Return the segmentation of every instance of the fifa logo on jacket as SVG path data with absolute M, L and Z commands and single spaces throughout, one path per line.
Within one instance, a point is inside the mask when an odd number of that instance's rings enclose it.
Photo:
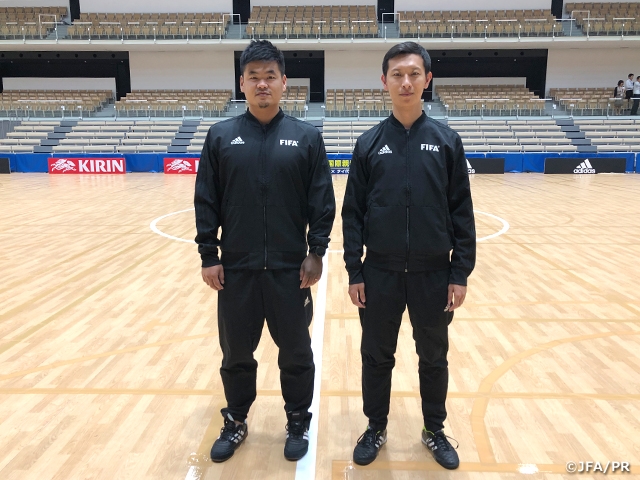
M 280 139 L 280 145 L 291 146 L 299 146 L 298 143 L 298 141 L 294 140 L 286 140 Z
M 430 151 L 439 152 L 439 150 L 440 146 L 436 145 L 426 144 L 421 144 L 421 150 L 425 150 Z

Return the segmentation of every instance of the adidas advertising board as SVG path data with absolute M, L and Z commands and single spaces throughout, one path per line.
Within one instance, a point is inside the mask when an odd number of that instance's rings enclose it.
M 126 162 L 124 158 L 48 158 L 48 174 L 55 174 L 126 174 Z
M 198 170 L 199 164 L 199 158 L 164 158 L 164 174 L 196 174 Z
M 625 173 L 626 167 L 626 158 L 596 158 L 590 157 L 560 158 L 545 158 L 544 169 L 544 174 L 586 174 L 609 173 Z
M 469 174 L 504 174 L 505 168 L 505 158 L 467 158 L 467 168 Z
M 0 158 L 0 174 L 10 174 L 10 166 L 9 159 L 5 157 L 6 158 Z

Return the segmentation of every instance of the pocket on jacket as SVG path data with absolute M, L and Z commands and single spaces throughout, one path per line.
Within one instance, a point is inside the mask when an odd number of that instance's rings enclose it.
M 365 223 L 365 243 L 368 249 L 381 254 L 406 254 L 406 206 L 398 205 L 400 206 L 371 206 L 368 211 L 368 219 Z
M 264 241 L 264 231 L 263 208 L 258 205 L 235 206 L 227 205 L 224 208 L 224 222 L 222 228 L 222 250 L 232 252 L 255 252 L 263 249 Z
M 434 207 L 412 206 L 410 209 L 410 250 L 412 254 L 431 255 L 439 255 L 447 253 L 451 250 L 451 241 L 449 237 L 447 225 L 447 218 L 448 212 L 441 207 Z

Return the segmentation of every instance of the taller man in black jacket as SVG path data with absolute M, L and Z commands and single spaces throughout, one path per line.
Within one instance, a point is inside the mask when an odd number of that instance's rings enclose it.
M 451 129 L 428 118 L 422 110 L 421 95 L 432 79 L 430 58 L 424 48 L 413 42 L 405 42 L 391 48 L 384 58 L 382 81 L 392 100 L 393 115 L 359 137 L 353 153 L 342 213 L 346 267 L 349 275 L 349 296 L 359 310 L 362 328 L 362 382 L 364 410 L 370 424 L 354 449 L 354 461 L 362 466 L 372 462 L 387 439 L 386 430 L 395 350 L 403 311 L 408 307 L 419 363 L 420 389 L 424 422 L 422 440 L 442 466 L 453 470 L 459 466 L 458 456 L 443 433 L 448 379 L 448 326 L 453 317 L 453 311 L 462 304 L 466 294 L 467 278 L 474 268 L 476 244 L 475 226 L 466 160 L 460 137 Z M 362 263 L 363 245 L 367 246 L 366 259 Z
M 218 291 L 218 327 L 223 355 L 221 373 L 227 404 L 222 410 L 224 426 L 211 451 L 211 460 L 219 462 L 229 459 L 247 435 L 246 417 L 256 396 L 256 378 L 257 364 L 253 356 L 260 339 L 265 319 L 272 338 L 279 349 L 278 361 L 282 391 L 288 423 L 284 456 L 290 460 L 299 460 L 308 450 L 309 408 L 313 397 L 314 365 L 308 328 L 313 312 L 310 288 L 321 276 L 322 264 L 335 214 L 335 200 L 329 167 L 321 134 L 315 127 L 283 114 L 278 104 L 286 87 L 283 54 L 268 41 L 253 41 L 242 53 L 240 85 L 250 107 L 245 114 L 216 124 L 210 128 L 203 149 L 196 180 L 195 203 L 198 248 L 202 259 L 202 278 L 212 288 Z M 223 251 L 219 260 L 218 247 Z M 218 239 L 219 227 L 223 235 Z

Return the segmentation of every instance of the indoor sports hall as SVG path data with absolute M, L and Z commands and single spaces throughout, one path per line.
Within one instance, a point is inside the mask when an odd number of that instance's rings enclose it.
M 640 2 L 575 3 L 552 0 L 507 0 L 428 2 L 413 0 L 142 0 L 0 0 L 0 478 L 10 480 L 140 479 L 415 480 L 423 478 L 485 480 L 640 478 L 640 175 L 640 118 L 632 84 L 640 82 Z M 220 411 L 226 404 L 222 381 L 216 293 L 202 281 L 194 215 L 194 184 L 205 139 L 211 126 L 244 113 L 247 105 L 240 89 L 240 55 L 252 39 L 268 39 L 284 53 L 288 81 L 280 105 L 285 114 L 310 123 L 323 134 L 338 209 L 320 281 L 312 288 L 314 316 L 309 328 L 316 369 L 308 454 L 295 463 L 282 455 L 286 435 L 277 348 L 265 328 L 255 356 L 258 363 L 257 398 L 247 418 L 249 436 L 228 461 L 213 464 L 209 453 L 224 424 Z M 449 327 L 449 377 L 445 431 L 459 446 L 460 468 L 445 471 L 419 440 L 423 425 L 416 349 L 407 313 L 403 318 L 395 356 L 387 441 L 375 462 L 363 467 L 352 463 L 353 449 L 368 421 L 363 413 L 359 316 L 347 293 L 341 211 L 355 141 L 392 113 L 391 99 L 380 83 L 382 58 L 395 43 L 416 41 L 431 53 L 433 80 L 422 96 L 426 114 L 459 133 L 466 155 L 477 233 L 477 260 L 466 298 Z M 633 73 L 630 98 L 615 91 Z

